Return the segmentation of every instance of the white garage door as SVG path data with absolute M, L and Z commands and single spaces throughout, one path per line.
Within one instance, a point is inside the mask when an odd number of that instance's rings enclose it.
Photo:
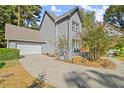
M 26 44 L 17 44 L 17 49 L 20 49 L 20 53 L 21 55 L 30 54 L 41 54 L 41 45 L 32 45 L 28 44 L 30 45 Z

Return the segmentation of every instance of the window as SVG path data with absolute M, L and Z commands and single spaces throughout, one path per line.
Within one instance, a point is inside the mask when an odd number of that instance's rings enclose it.
M 79 30 L 79 24 L 77 22 L 73 21 L 72 22 L 72 31 L 78 32 Z
M 72 39 L 72 48 L 79 48 L 79 40 L 77 39 Z

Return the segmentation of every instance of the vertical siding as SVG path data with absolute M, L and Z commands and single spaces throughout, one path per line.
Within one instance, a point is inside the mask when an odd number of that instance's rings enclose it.
M 58 23 L 58 35 L 59 37 L 63 35 L 66 35 L 64 36 L 68 37 L 68 19 L 65 19 L 61 21 Z
M 71 17 L 69 20 L 69 57 L 70 59 L 73 55 L 72 46 L 72 40 L 74 32 L 72 30 L 72 21 L 74 21 L 78 23 L 79 25 L 79 31 L 83 30 L 82 29 L 82 25 L 81 21 L 77 12 L 75 12 Z
M 56 34 L 55 29 L 55 25 L 53 21 L 51 20 L 47 14 L 45 14 L 43 22 L 40 30 L 41 32 L 41 36 L 42 40 L 46 42 L 46 44 L 43 44 L 42 49 L 43 49 L 43 53 L 51 53 L 52 51 L 52 54 L 55 50 L 55 41 L 56 35 L 55 37 Z
M 10 42 L 12 41 L 8 42 L 8 48 L 16 48 L 16 42 Z
M 68 38 L 69 30 L 68 21 L 69 21 L 67 17 L 66 19 L 64 19 L 57 24 L 58 26 L 57 25 L 58 29 L 58 38 L 62 36 L 63 34 L 68 41 L 69 36 Z M 63 56 L 61 56 L 62 58 L 63 60 Z

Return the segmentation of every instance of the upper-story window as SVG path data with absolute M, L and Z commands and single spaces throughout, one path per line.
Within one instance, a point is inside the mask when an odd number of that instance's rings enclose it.
M 72 22 L 72 31 L 78 32 L 79 30 L 79 24 L 77 22 L 73 21 Z

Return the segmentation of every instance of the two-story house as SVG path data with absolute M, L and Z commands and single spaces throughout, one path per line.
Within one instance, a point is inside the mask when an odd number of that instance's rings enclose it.
M 59 37 L 60 37 L 65 34 L 65 37 L 68 41 L 68 54 L 67 54 L 70 59 L 73 56 L 74 52 L 74 48 L 79 48 L 78 43 L 78 37 L 76 37 L 76 33 L 82 30 L 82 17 L 80 13 L 80 8 L 78 7 L 76 7 L 72 9 L 64 14 L 60 16 L 55 15 L 55 14 L 48 11 L 45 11 L 40 27 L 40 31 L 38 31 L 21 27 L 8 24 L 6 24 L 5 38 L 7 39 L 7 47 L 10 48 L 16 48 L 20 49 L 20 51 L 21 55 L 30 54 L 34 54 L 51 53 L 56 53 L 56 48 L 57 50 L 56 43 Z

